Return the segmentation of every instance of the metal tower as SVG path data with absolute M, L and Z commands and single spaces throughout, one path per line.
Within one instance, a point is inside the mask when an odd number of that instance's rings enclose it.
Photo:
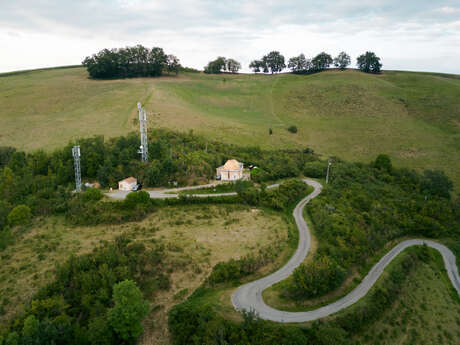
M 80 159 L 80 146 L 74 146 L 72 149 L 72 153 L 74 160 L 75 179 L 76 187 L 76 192 L 80 192 L 81 190 L 81 178 Z
M 139 112 L 139 119 L 140 129 L 141 141 L 140 150 L 138 151 L 141 155 L 143 161 L 146 162 L 148 159 L 148 150 L 147 129 L 147 125 L 146 114 L 145 109 L 142 108 L 140 102 L 137 103 L 137 104 Z

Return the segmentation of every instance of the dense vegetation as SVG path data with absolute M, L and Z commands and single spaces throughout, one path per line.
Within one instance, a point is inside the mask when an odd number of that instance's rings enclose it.
M 138 153 L 139 137 L 133 134 L 104 141 L 103 136 L 78 140 L 81 150 L 81 171 L 83 180 L 92 181 L 96 180 L 104 187 L 117 187 L 117 181 L 129 176 L 134 176 L 147 187 L 175 185 L 182 185 L 206 180 L 215 177 L 215 169 L 229 158 L 235 158 L 247 164 L 262 166 L 255 175 L 255 180 L 260 182 L 298 176 L 305 162 L 318 159 L 311 151 L 285 150 L 268 151 L 255 147 L 245 148 L 208 141 L 191 133 L 183 134 L 160 130 L 150 132 L 149 153 L 149 163 L 140 162 Z M 154 209 L 157 204 L 149 199 L 135 201 L 136 206 L 130 206 L 130 197 L 123 203 L 98 201 L 103 195 L 93 191 L 79 195 L 71 195 L 74 179 L 73 158 L 70 151 L 74 143 L 69 143 L 65 148 L 48 153 L 41 150 L 27 154 L 10 147 L 0 147 L 0 230 L 0 249 L 11 241 L 10 228 L 17 225 L 26 225 L 32 216 L 59 214 L 64 214 L 71 223 L 84 225 L 138 220 Z M 188 202 L 210 202 L 205 200 L 184 200 Z M 284 201 L 277 201 L 281 207 Z M 135 208 L 137 212 L 131 212 Z
M 460 200 L 451 201 L 452 182 L 441 171 L 427 171 L 422 175 L 410 170 L 393 168 L 388 156 L 380 155 L 372 165 L 336 161 L 331 168 L 330 184 L 326 186 L 320 196 L 307 205 L 307 211 L 313 223 L 319 244 L 314 260 L 308 264 L 299 266 L 295 271 L 293 277 L 284 284 L 284 296 L 299 299 L 317 297 L 329 292 L 340 285 L 351 271 L 363 268 L 388 242 L 407 235 L 420 237 L 443 238 L 460 238 Z M 325 165 L 317 162 L 307 163 L 305 173 L 317 177 L 325 177 Z
M 167 55 L 162 48 L 156 47 L 149 50 L 141 45 L 132 47 L 108 49 L 104 49 L 90 57 L 86 57 L 82 63 L 86 67 L 91 78 L 100 79 L 117 78 L 150 77 L 161 76 L 164 71 L 178 73 L 181 67 L 179 59 L 173 55 Z
M 113 242 L 96 249 L 91 253 L 77 257 L 73 256 L 57 267 L 54 281 L 41 289 L 32 300 L 24 313 L 16 318 L 6 330 L 0 331 L 0 345 L 5 340 L 5 345 L 54 344 L 133 344 L 142 332 L 141 322 L 150 308 L 143 298 L 151 298 L 155 291 L 169 288 L 169 279 L 162 261 L 164 249 L 159 244 L 148 250 L 142 243 L 133 242 L 125 236 L 120 236 Z

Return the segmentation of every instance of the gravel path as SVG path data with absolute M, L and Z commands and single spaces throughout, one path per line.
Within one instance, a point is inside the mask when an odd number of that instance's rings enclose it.
M 314 191 L 297 205 L 293 213 L 299 232 L 299 244 L 295 253 L 285 266 L 268 276 L 241 286 L 232 294 L 232 302 L 236 310 L 255 311 L 261 319 L 286 323 L 303 322 L 315 320 L 330 315 L 350 306 L 366 295 L 380 276 L 386 266 L 402 251 L 411 246 L 424 244 L 439 251 L 443 258 L 448 275 L 454 287 L 460 295 L 460 279 L 454 254 L 445 246 L 434 241 L 417 239 L 403 241 L 390 250 L 370 271 L 359 285 L 347 295 L 335 302 L 315 310 L 304 312 L 288 312 L 275 309 L 265 304 L 262 297 L 262 292 L 270 286 L 287 278 L 304 260 L 310 247 L 310 232 L 302 214 L 304 206 L 321 192 L 322 185 L 317 182 L 306 179 L 305 182 L 314 187 Z

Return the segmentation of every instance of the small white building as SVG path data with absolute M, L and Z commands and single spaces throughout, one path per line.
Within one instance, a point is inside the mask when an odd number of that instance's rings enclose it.
M 217 168 L 216 171 L 217 179 L 226 180 L 235 180 L 242 179 L 243 177 L 243 163 L 241 163 L 236 160 L 232 159 L 233 160 L 227 160 L 227 162 L 222 166 Z
M 124 191 L 132 191 L 137 185 L 137 179 L 133 177 L 128 177 L 118 182 L 119 190 Z

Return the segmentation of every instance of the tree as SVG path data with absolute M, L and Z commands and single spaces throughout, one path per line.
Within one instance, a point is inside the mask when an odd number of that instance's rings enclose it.
M 322 71 L 329 67 L 333 62 L 333 61 L 332 57 L 328 54 L 324 52 L 323 52 L 315 56 L 312 60 L 312 68 L 316 71 Z
M 375 53 L 369 51 L 364 54 L 360 55 L 357 59 L 357 65 L 360 70 L 366 73 L 380 73 L 382 65 L 380 62 L 380 58 L 375 55 Z
M 277 51 L 272 51 L 263 57 L 264 70 L 265 74 L 266 72 L 270 71 L 271 74 L 280 72 L 286 67 L 285 63 L 285 59 L 283 55 L 279 54 L 281 53 Z
M 450 193 L 453 189 L 453 184 L 451 180 L 447 177 L 443 171 L 437 170 L 425 170 L 424 173 L 424 179 L 422 183 L 422 189 L 431 195 L 436 196 L 442 197 L 450 199 Z
M 177 73 L 176 74 L 176 76 L 179 72 L 181 66 L 180 63 L 179 59 L 175 56 L 170 54 L 171 55 L 167 55 L 167 67 L 168 73 L 173 72 Z
M 293 73 L 298 73 L 307 72 L 310 68 L 311 70 L 311 60 L 306 59 L 304 54 L 303 53 L 299 55 L 300 56 L 290 58 L 288 64 L 288 68 L 290 68 Z
M 86 57 L 82 63 L 86 67 L 91 78 L 116 78 L 156 76 L 162 75 L 163 70 L 168 69 L 168 57 L 164 52 L 162 48 L 154 47 L 150 50 L 140 45 L 132 47 L 110 49 L 104 49 L 95 54 L 90 57 Z
M 334 58 L 333 63 L 334 61 L 334 66 L 343 70 L 348 66 L 351 64 L 351 59 L 349 55 L 344 52 L 341 52 L 338 56 Z
M 218 58 L 214 60 L 209 62 L 207 66 L 205 66 L 204 71 L 204 73 L 213 74 L 218 74 L 222 72 L 222 71 L 226 71 L 227 67 L 227 61 L 225 57 L 218 57 Z
M 237 61 L 231 58 L 226 60 L 227 70 L 232 73 L 237 73 L 241 68 L 241 64 Z
M 147 314 L 149 309 L 147 302 L 143 298 L 142 294 L 134 281 L 129 280 L 125 280 L 114 285 L 113 290 L 113 295 L 114 307 L 108 311 L 108 315 L 109 323 L 117 334 L 124 340 L 135 340 L 142 334 L 143 330 L 141 323 Z
M 378 155 L 374 163 L 374 167 L 380 170 L 383 170 L 388 172 L 389 173 L 393 172 L 392 171 L 392 165 L 391 160 L 389 156 L 385 154 L 382 154 Z
M 257 73 L 263 71 L 264 67 L 264 62 L 261 60 L 254 60 L 248 65 L 250 66 L 248 67 L 252 69 L 254 73 Z
M 8 217 L 8 221 L 9 225 L 13 226 L 20 225 L 27 225 L 30 221 L 32 216 L 31 211 L 29 207 L 25 205 L 18 205 L 9 213 Z

